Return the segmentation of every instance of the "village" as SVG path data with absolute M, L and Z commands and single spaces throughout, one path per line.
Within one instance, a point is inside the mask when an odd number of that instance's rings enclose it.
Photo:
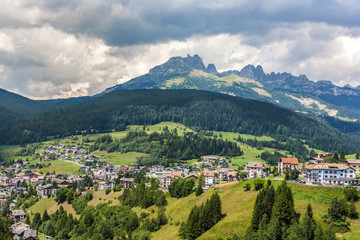
M 160 190 L 167 192 L 170 185 L 176 178 L 192 179 L 196 182 L 200 176 L 204 175 L 204 192 L 211 187 L 231 182 L 235 183 L 242 180 L 258 178 L 265 178 L 286 179 L 295 183 L 319 186 L 346 186 L 350 184 L 358 185 L 358 176 L 360 172 L 360 159 L 348 159 L 341 163 L 327 163 L 323 160 L 334 155 L 330 153 L 317 153 L 307 163 L 299 163 L 298 158 L 280 158 L 277 166 L 270 167 L 263 162 L 249 162 L 234 169 L 226 158 L 215 156 L 203 156 L 201 162 L 196 162 L 190 166 L 180 163 L 172 167 L 166 167 L 161 165 L 141 166 L 135 163 L 127 165 L 115 165 L 101 159 L 97 156 L 89 154 L 88 150 L 82 149 L 75 145 L 67 149 L 62 143 L 55 146 L 50 146 L 45 149 L 46 154 L 43 162 L 49 161 L 49 157 L 79 165 L 81 167 L 78 174 L 61 174 L 51 173 L 41 174 L 33 171 L 41 164 L 30 165 L 25 161 L 16 162 L 11 167 L 3 168 L 0 174 L 0 209 L 6 208 L 10 217 L 14 222 L 11 228 L 14 234 L 14 239 L 23 239 L 28 240 L 37 239 L 37 231 L 30 228 L 30 225 L 24 222 L 27 215 L 26 207 L 19 209 L 17 204 L 18 198 L 28 193 L 29 185 L 37 198 L 47 198 L 56 196 L 56 192 L 60 187 L 70 188 L 87 178 L 91 180 L 92 184 L 76 189 L 85 192 L 90 190 L 95 191 L 113 189 L 119 183 L 122 189 L 131 188 L 135 183 L 134 175 L 141 173 L 145 179 L 158 179 Z M 292 172 L 296 173 L 294 178 Z

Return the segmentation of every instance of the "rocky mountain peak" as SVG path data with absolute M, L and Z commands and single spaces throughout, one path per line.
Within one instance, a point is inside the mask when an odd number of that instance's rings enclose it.
M 187 74 L 193 70 L 194 69 L 196 69 L 204 71 L 207 69 L 206 68 L 201 58 L 197 55 L 191 56 L 188 54 L 186 58 L 180 57 L 171 57 L 168 61 L 161 65 L 155 67 L 149 71 L 150 76 L 151 74 L 159 75 L 159 74 L 164 76 L 175 75 L 175 74 L 182 75 Z
M 214 64 L 208 64 L 207 69 L 206 67 L 206 72 L 212 74 L 217 75 L 218 73 L 216 68 Z
M 255 66 L 251 65 L 247 65 L 241 70 L 239 75 L 244 77 L 252 79 L 259 80 L 263 79 L 265 76 L 265 74 L 263 70 L 262 66 L 258 65 L 255 69 Z

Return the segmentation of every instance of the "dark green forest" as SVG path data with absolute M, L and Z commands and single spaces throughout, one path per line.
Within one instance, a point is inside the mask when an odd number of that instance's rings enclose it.
M 155 132 L 151 134 L 148 134 L 144 131 L 129 132 L 123 139 L 114 139 L 110 134 L 106 134 L 101 137 L 97 138 L 93 145 L 90 147 L 90 151 L 98 150 L 110 152 L 120 152 L 125 153 L 135 151 L 150 154 L 150 157 L 144 157 L 140 159 L 142 165 L 146 165 L 150 166 L 154 164 L 160 164 L 162 159 L 167 159 L 167 162 L 173 162 L 177 160 L 186 160 L 200 157 L 204 155 L 214 154 L 215 155 L 230 156 L 230 157 L 243 155 L 242 152 L 235 142 L 228 141 L 228 140 L 209 138 L 199 134 L 189 133 L 184 133 L 184 136 L 179 136 L 176 129 L 171 133 L 166 126 L 161 133 Z M 154 161 L 146 161 L 146 159 L 157 159 Z
M 357 151 L 360 144 L 360 136 L 353 134 L 345 134 L 311 117 L 283 108 L 268 103 L 204 91 L 188 90 L 135 90 L 133 91 L 117 91 L 106 94 L 86 102 L 58 109 L 25 119 L 20 119 L 10 124 L 5 125 L 0 131 L 0 143 L 5 144 L 21 144 L 45 140 L 50 136 L 61 137 L 75 134 L 79 131 L 86 130 L 90 132 L 108 132 L 116 130 L 125 130 L 127 125 L 136 124 L 154 124 L 165 121 L 179 122 L 195 130 L 212 130 L 244 133 L 258 136 L 265 135 L 283 139 L 290 137 L 305 140 L 310 147 L 329 151 L 344 150 L 345 153 L 352 153 Z

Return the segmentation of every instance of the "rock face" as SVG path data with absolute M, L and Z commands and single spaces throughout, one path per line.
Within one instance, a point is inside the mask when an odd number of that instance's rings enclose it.
M 206 69 L 206 72 L 212 74 L 217 75 L 218 73 L 216 68 L 214 64 L 209 64 Z

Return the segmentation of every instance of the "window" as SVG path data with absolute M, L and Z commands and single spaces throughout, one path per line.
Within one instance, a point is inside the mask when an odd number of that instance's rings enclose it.
M 325 175 L 325 179 L 326 178 L 329 176 Z
M 325 171 L 325 173 L 328 173 L 328 171 Z

